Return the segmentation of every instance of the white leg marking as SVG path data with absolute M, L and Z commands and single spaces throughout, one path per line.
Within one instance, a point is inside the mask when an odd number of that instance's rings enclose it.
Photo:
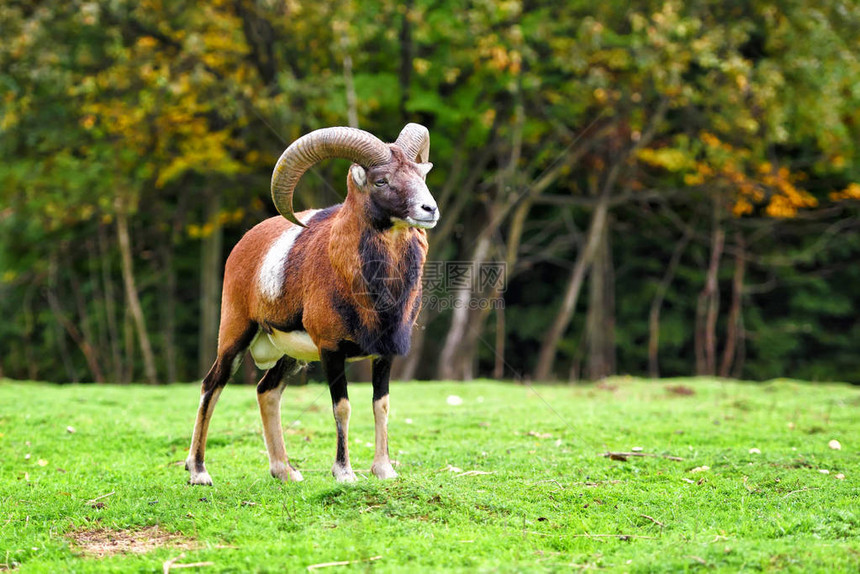
M 348 430 L 351 407 L 348 399 L 342 399 L 333 407 L 334 417 L 336 422 L 338 446 L 338 451 L 342 450 L 342 460 L 336 460 L 332 468 L 332 474 L 338 482 L 355 482 L 356 478 L 350 464 L 348 446 Z
M 285 384 L 282 383 L 279 387 L 270 390 L 257 396 L 262 420 L 264 439 L 268 453 L 271 475 L 286 482 L 292 481 L 296 482 L 304 480 L 301 473 L 292 467 L 288 459 L 285 447 L 281 422 L 280 404 L 282 394 Z
M 389 394 L 373 402 L 373 407 L 375 423 L 375 452 L 373 464 L 371 470 L 374 475 L 380 479 L 389 479 L 396 478 L 397 474 L 394 470 L 389 457 L 387 433 L 387 427 L 389 407 Z

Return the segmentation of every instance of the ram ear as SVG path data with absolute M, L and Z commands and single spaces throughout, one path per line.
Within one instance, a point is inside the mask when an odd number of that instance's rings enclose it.
M 425 162 L 427 163 L 419 163 L 418 165 L 418 169 L 422 176 L 426 178 L 426 177 L 429 172 L 433 167 L 433 164 L 429 162 Z
M 350 174 L 354 182 L 359 188 L 363 188 L 366 184 L 367 180 L 367 174 L 365 169 L 361 165 L 354 164 L 350 169 Z

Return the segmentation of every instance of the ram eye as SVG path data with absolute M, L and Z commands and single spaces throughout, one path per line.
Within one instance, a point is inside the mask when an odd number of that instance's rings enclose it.
M 377 187 L 382 187 L 386 185 L 388 183 L 386 179 L 379 179 L 374 182 L 374 185 Z

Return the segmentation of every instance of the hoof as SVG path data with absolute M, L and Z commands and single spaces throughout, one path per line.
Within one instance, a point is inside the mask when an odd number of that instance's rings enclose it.
M 189 479 L 189 484 L 194 485 L 199 485 L 212 486 L 213 484 L 212 480 L 208 472 L 204 471 L 199 473 L 192 473 Z
M 186 459 L 185 467 L 190 473 L 190 475 L 188 483 L 192 485 L 199 485 L 212 486 L 213 482 L 210 476 L 206 470 L 203 462 L 198 462 L 190 457 Z
M 269 469 L 272 476 L 286 482 L 299 482 L 303 481 L 303 476 L 299 471 L 288 464 L 280 464 Z
M 332 468 L 332 474 L 337 481 L 338 482 L 347 483 L 351 483 L 356 481 L 356 477 L 353 471 L 350 466 L 342 466 L 335 464 Z
M 384 463 L 374 464 L 371 469 L 372 474 L 378 478 L 384 480 L 396 478 L 398 475 L 394 470 L 390 462 L 386 462 Z

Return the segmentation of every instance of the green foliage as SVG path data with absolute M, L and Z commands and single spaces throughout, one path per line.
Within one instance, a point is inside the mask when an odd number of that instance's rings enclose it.
M 434 169 L 427 182 L 439 196 L 443 221 L 431 239 L 433 259 L 470 260 L 480 232 L 497 220 L 491 259 L 504 260 L 512 236 L 510 216 L 545 174 L 554 176 L 527 212 L 507 294 L 508 375 L 528 375 L 546 330 L 560 308 L 570 266 L 580 252 L 596 195 L 611 175 L 613 257 L 618 366 L 620 372 L 642 373 L 647 367 L 648 309 L 683 226 L 697 228 L 667 293 L 661 321 L 661 360 L 666 374 L 689 374 L 694 368 L 697 298 L 706 281 L 713 210 L 730 238 L 719 274 L 718 349 L 726 344 L 731 297 L 733 232 L 746 239 L 747 277 L 742 309 L 745 376 L 768 379 L 799 367 L 808 379 L 858 379 L 857 324 L 850 312 L 860 306 L 855 269 L 860 191 L 860 7 L 846 0 L 773 2 L 565 2 L 293 2 L 13 1 L 0 7 L 4 33 L 0 58 L 0 313 L 9 318 L 0 329 L 0 373 L 63 380 L 96 378 L 82 348 L 89 345 L 110 380 L 137 380 L 142 370 L 121 281 L 116 217 L 132 217 L 133 265 L 161 376 L 195 379 L 201 276 L 219 275 L 221 266 L 203 262 L 201 244 L 223 232 L 224 255 L 247 228 L 274 213 L 267 191 L 272 164 L 288 142 L 315 128 L 346 124 L 350 105 L 344 64 L 349 55 L 359 126 L 391 140 L 406 121 L 420 121 L 431 129 Z M 297 206 L 322 206 L 341 200 L 345 170 L 342 162 L 321 165 L 301 183 Z M 559 344 L 559 374 L 582 356 L 584 319 L 577 314 Z M 449 314 L 421 318 L 428 326 L 424 357 L 436 357 L 449 330 Z M 433 376 L 433 361 L 422 361 L 421 377 Z M 481 345 L 485 365 L 492 351 Z
M 784 380 L 760 385 L 699 379 L 679 379 L 663 383 L 617 378 L 600 385 L 523 387 L 482 380 L 467 386 L 456 383 L 413 383 L 393 386 L 390 441 L 400 477 L 387 483 L 374 479 L 367 470 L 374 450 L 369 385 L 354 385 L 349 449 L 360 481 L 353 485 L 337 485 L 329 472 L 334 453 L 335 431 L 324 386 L 289 387 L 284 396 L 287 450 L 306 480 L 286 485 L 269 477 L 253 389 L 227 387 L 211 424 L 207 462 L 215 487 L 189 487 L 183 465 L 198 398 L 197 390 L 183 384 L 158 388 L 0 383 L 0 497 L 3 501 L 0 561 L 23 571 L 153 571 L 183 553 L 179 563 L 211 562 L 211 572 L 294 570 L 332 561 L 358 561 L 352 569 L 460 571 L 464 570 L 557 571 L 588 567 L 635 572 L 676 571 L 706 567 L 722 571 L 856 571 L 860 522 L 855 495 L 860 466 L 854 453 L 860 437 L 858 390 L 844 385 L 814 385 Z M 144 554 L 119 554 L 104 558 L 88 557 L 67 538 L 77 531 L 139 529 L 152 525 L 187 537 L 191 548 L 161 547 Z M 607 451 L 628 452 L 637 446 L 652 455 L 617 462 L 599 455 Z M 450 393 L 463 397 L 460 407 L 446 404 Z M 832 438 L 841 442 L 841 451 L 827 447 Z

